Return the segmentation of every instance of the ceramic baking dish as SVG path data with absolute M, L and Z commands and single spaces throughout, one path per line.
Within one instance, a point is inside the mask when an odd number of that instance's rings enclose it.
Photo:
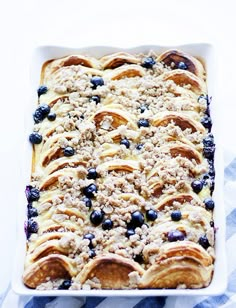
M 223 161 L 220 149 L 220 127 L 221 113 L 217 95 L 217 76 L 215 68 L 215 51 L 212 45 L 203 43 L 193 44 L 174 46 L 145 45 L 132 48 L 120 48 L 105 46 L 99 46 L 80 48 L 73 48 L 57 46 L 41 46 L 35 49 L 32 59 L 30 70 L 30 87 L 28 104 L 24 106 L 25 110 L 25 140 L 24 151 L 22 157 L 22 171 L 20 181 L 22 188 L 19 194 L 19 201 L 17 205 L 17 238 L 18 236 L 15 263 L 12 279 L 12 287 L 15 292 L 22 295 L 51 296 L 167 296 L 171 295 L 175 296 L 180 295 L 216 295 L 225 291 L 227 279 L 225 245 L 225 218 L 223 196 Z M 216 176 L 215 179 L 215 189 L 213 195 L 215 201 L 214 218 L 215 224 L 218 228 L 216 235 L 216 245 L 215 243 L 216 256 L 214 273 L 212 281 L 208 287 L 200 289 L 159 289 L 137 290 L 59 290 L 53 290 L 41 291 L 27 288 L 23 283 L 22 278 L 26 248 L 26 239 L 24 229 L 24 222 L 26 219 L 26 201 L 24 191 L 25 187 L 29 181 L 31 172 L 31 166 L 32 148 L 28 140 L 28 136 L 32 129 L 33 125 L 32 114 L 36 107 L 37 98 L 36 91 L 40 82 L 40 75 L 42 64 L 49 59 L 57 58 L 72 54 L 85 54 L 100 58 L 105 55 L 120 51 L 125 51 L 132 54 L 139 53 L 146 53 L 151 50 L 159 54 L 170 48 L 177 48 L 201 59 L 205 66 L 207 73 L 208 96 L 212 96 L 211 111 L 211 115 L 213 122 L 213 126 L 212 131 L 214 135 L 216 144 L 215 161 Z

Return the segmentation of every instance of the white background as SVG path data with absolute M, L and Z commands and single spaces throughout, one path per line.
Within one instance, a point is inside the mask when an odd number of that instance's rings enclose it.
M 65 45 L 78 47 L 92 45 L 110 45 L 127 47 L 145 44 L 176 44 L 198 42 L 207 42 L 214 43 L 217 54 L 216 65 L 218 69 L 218 97 L 221 101 L 222 111 L 222 131 L 224 147 L 236 149 L 236 140 L 235 136 L 236 126 L 236 99 L 235 95 L 236 85 L 236 62 L 234 58 L 236 54 L 236 10 L 234 0 L 215 1 L 211 0 L 164 0 L 158 1 L 118 0 L 114 1 L 94 0 L 81 1 L 65 0 L 19 0 L 0 2 L 0 39 L 1 43 L 0 52 L 0 148 L 0 295 L 7 286 L 10 280 L 13 259 L 15 252 L 16 226 L 16 207 L 22 207 L 23 211 L 27 204 L 19 204 L 17 199 L 21 166 L 21 160 L 24 156 L 23 143 L 28 136 L 24 133 L 24 116 L 25 104 L 28 100 L 29 68 L 30 59 L 33 48 L 38 45 Z

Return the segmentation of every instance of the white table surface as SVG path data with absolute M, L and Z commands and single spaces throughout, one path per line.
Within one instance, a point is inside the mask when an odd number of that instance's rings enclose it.
M 218 94 L 222 104 L 222 131 L 224 147 L 236 149 L 236 143 L 234 137 L 236 129 L 236 99 L 234 94 L 236 87 L 236 62 L 233 57 L 236 53 L 236 17 L 234 0 L 215 1 L 211 0 L 183 0 L 141 1 L 129 0 L 109 1 L 99 0 L 95 1 L 53 0 L 19 0 L 0 2 L 0 33 L 1 45 L 0 50 L 1 68 L 0 137 L 1 142 L 0 151 L 0 205 L 1 209 L 0 222 L 0 295 L 7 287 L 10 280 L 13 260 L 15 256 L 16 224 L 16 206 L 25 208 L 25 204 L 19 204 L 17 197 L 19 187 L 20 163 L 24 154 L 22 146 L 23 140 L 27 138 L 23 128 L 24 104 L 28 100 L 29 62 L 32 51 L 35 46 L 47 44 L 52 45 L 86 46 L 91 45 L 110 45 L 127 47 L 144 44 L 176 44 L 198 42 L 209 42 L 215 44 L 217 55 L 217 60 L 219 88 Z

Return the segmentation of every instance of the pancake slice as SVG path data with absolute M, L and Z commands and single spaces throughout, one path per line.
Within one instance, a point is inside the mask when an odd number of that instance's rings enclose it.
M 191 289 L 207 287 L 211 281 L 212 275 L 213 265 L 207 267 L 200 264 L 196 261 L 191 258 L 185 257 L 173 257 L 153 265 L 147 270 L 143 276 L 140 284 L 140 288 L 150 288 L 150 287 L 159 289 L 162 288 L 168 289 L 179 288 L 191 288 Z
M 122 110 L 114 108 L 110 108 L 106 107 L 105 108 L 101 108 L 93 117 L 93 119 L 97 127 L 99 126 L 103 128 L 108 130 L 111 126 L 115 128 L 116 128 L 121 125 L 125 125 L 128 123 L 133 129 L 137 129 L 137 126 L 132 119 L 133 118 L 131 114 L 129 112 Z M 103 121 L 104 117 L 110 117 L 112 120 L 106 123 L 100 123 Z
M 199 165 L 202 161 L 202 155 L 196 150 L 192 147 L 186 144 L 176 143 L 175 144 L 171 144 L 162 146 L 161 150 L 163 153 L 168 152 L 169 152 L 172 157 L 181 156 L 186 158 L 190 160 L 195 160 Z
M 35 288 L 49 279 L 53 280 L 61 278 L 63 279 L 67 279 L 77 275 L 76 270 L 72 263 L 71 259 L 63 255 L 57 254 L 53 254 L 42 258 L 32 264 L 25 269 L 23 276 L 23 280 L 26 286 L 30 288 Z
M 207 90 L 206 88 L 206 84 L 198 77 L 192 73 L 184 70 L 176 69 L 176 70 L 165 72 L 159 77 L 165 81 L 170 80 L 174 81 L 176 85 L 178 85 L 182 87 L 185 87 L 189 86 L 191 91 L 195 93 L 197 95 L 206 94 Z
M 158 210 L 162 210 L 167 206 L 171 206 L 176 202 L 180 203 L 181 204 L 186 202 L 190 202 L 189 203 L 193 200 L 198 204 L 201 206 L 203 206 L 201 199 L 195 194 L 187 193 L 180 193 L 172 195 L 162 198 L 158 203 L 155 208 Z
M 178 112 L 160 112 L 153 118 L 152 123 L 153 126 L 166 126 L 170 123 L 173 122 L 183 130 L 188 129 L 188 128 L 192 130 L 192 132 L 196 132 L 197 131 L 203 133 L 205 132 L 205 129 L 202 124 L 192 118 L 186 114 Z
M 113 171 L 111 170 L 119 171 L 132 172 L 135 170 L 140 170 L 140 164 L 139 162 L 134 160 L 129 160 L 115 159 L 113 160 L 112 160 L 105 162 L 98 166 L 98 173 L 100 170 L 105 171 Z
M 143 68 L 141 66 L 133 64 L 129 64 L 131 65 L 124 65 L 113 70 L 114 71 L 108 72 L 106 73 L 105 78 L 108 80 L 119 80 L 123 78 L 140 77 L 144 76 L 145 72 Z
M 94 277 L 98 278 L 100 282 L 103 289 L 123 289 L 129 287 L 129 274 L 135 271 L 139 273 L 139 275 L 143 275 L 144 272 L 142 267 L 138 263 L 126 258 L 113 254 L 108 254 L 103 256 L 97 257 L 93 260 L 86 264 L 84 268 L 78 277 L 78 278 L 81 283 L 87 282 L 85 281 Z
M 182 66 L 185 68 L 182 68 L 194 74 L 202 79 L 206 78 L 205 77 L 205 72 L 204 68 L 202 64 L 199 60 L 192 56 L 191 55 L 179 50 L 173 49 L 163 52 L 157 59 L 158 61 L 163 63 L 173 69 L 177 69 Z
M 124 52 L 118 52 L 116 53 L 102 57 L 100 60 L 104 69 L 112 69 L 116 68 L 125 64 L 137 64 L 139 61 L 136 57 L 128 53 Z

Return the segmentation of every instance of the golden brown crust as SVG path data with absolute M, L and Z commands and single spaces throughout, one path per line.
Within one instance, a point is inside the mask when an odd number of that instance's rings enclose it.
M 60 254 L 53 254 L 42 258 L 28 267 L 27 268 L 24 273 L 23 278 L 24 283 L 30 288 L 35 288 L 42 283 L 47 281 L 48 278 L 52 279 L 65 278 L 63 279 L 69 278 L 76 275 L 76 271 L 71 265 L 69 258 Z
M 198 132 L 202 132 L 206 131 L 202 124 L 195 120 L 190 116 L 186 114 L 177 112 L 161 112 L 163 113 L 159 113 L 153 118 L 152 125 L 155 126 L 166 126 L 172 121 L 182 129 L 184 130 L 190 128 L 193 132 L 200 131 Z
M 56 171 L 45 178 L 43 180 L 40 184 L 39 186 L 42 191 L 47 189 L 51 186 L 58 182 L 59 178 L 60 177 L 68 174 L 71 177 L 76 178 L 78 177 L 77 173 L 76 168 L 67 168 L 65 169 Z
M 196 150 L 193 147 L 186 144 L 177 143 L 177 142 L 174 144 L 172 144 L 165 146 L 162 147 L 162 151 L 165 152 L 165 151 L 169 152 L 171 156 L 175 157 L 177 156 L 181 156 L 186 158 L 190 160 L 195 160 L 198 164 L 202 162 L 202 155 Z
M 124 78 L 139 77 L 140 77 L 144 76 L 145 72 L 143 68 L 141 66 L 133 64 L 129 64 L 131 65 L 123 66 L 119 67 L 110 72 L 108 72 L 105 76 L 106 79 L 117 80 Z
M 160 263 L 164 260 L 168 258 L 177 257 L 181 256 L 182 257 L 186 257 L 191 258 L 198 262 L 203 266 L 208 266 L 212 265 L 213 260 L 211 256 L 207 253 L 205 249 L 201 247 L 201 246 L 189 241 L 182 241 L 178 242 L 168 243 L 161 247 L 158 253 L 158 255 L 155 261 L 156 263 Z
M 61 58 L 57 60 L 53 61 L 52 60 L 45 63 L 43 67 L 42 80 L 46 79 L 48 75 L 53 73 L 63 67 L 65 67 L 75 65 L 81 65 L 90 68 L 98 68 L 98 62 L 93 58 L 87 56 L 79 55 L 69 55 L 69 56 Z
M 82 284 L 87 280 L 96 277 L 98 278 L 100 282 L 103 289 L 121 289 L 129 287 L 129 274 L 134 271 L 139 273 L 139 275 L 143 275 L 144 271 L 137 263 L 133 261 L 114 254 L 109 254 L 104 256 L 98 257 L 91 261 L 85 266 L 83 270 L 79 275 L 79 280 Z
M 189 258 L 178 257 L 174 257 L 163 261 L 153 265 L 147 270 L 143 276 L 141 281 L 140 288 L 150 288 L 151 285 L 153 289 L 154 288 L 176 288 L 180 287 L 189 288 L 200 288 L 208 286 L 210 281 L 212 277 L 212 266 L 206 267 L 201 265 L 193 259 Z
M 111 123 L 107 124 L 109 125 L 108 128 L 111 126 L 115 128 L 116 128 L 121 125 L 125 125 L 130 122 L 130 126 L 133 128 L 137 128 L 136 124 L 132 121 L 132 117 L 128 112 L 121 109 L 116 108 L 112 108 L 107 106 L 105 108 L 101 108 L 93 117 L 93 119 L 96 125 L 97 126 L 101 125 L 101 123 L 105 116 L 106 117 L 111 117 Z M 106 128 L 106 124 L 102 124 L 104 125 L 102 126 Z
M 162 199 L 157 203 L 156 208 L 158 210 L 162 210 L 167 206 L 171 206 L 175 203 L 173 202 L 177 202 L 181 204 L 186 203 L 190 203 L 193 199 L 197 204 L 202 205 L 202 202 L 200 198 L 196 195 L 188 193 L 182 193 L 180 194 L 179 194 L 168 196 Z
M 203 79 L 205 78 L 205 71 L 203 66 L 201 62 L 197 59 L 189 54 L 186 53 L 179 50 L 173 49 L 166 51 L 159 56 L 158 57 L 158 61 L 162 62 L 166 65 L 174 69 L 178 68 L 180 62 L 184 63 L 185 67 L 186 65 L 186 70 L 187 70 L 199 77 Z
M 100 60 L 104 69 L 112 69 L 116 68 L 125 64 L 137 64 L 139 61 L 139 59 L 132 55 L 124 52 L 119 52 L 117 53 L 116 53 L 102 57 Z
M 119 171 L 124 171 L 131 172 L 135 170 L 139 170 L 140 168 L 140 163 L 137 161 L 129 160 L 125 160 L 117 159 L 115 160 L 111 160 L 102 164 L 98 167 L 98 171 L 102 171 L 106 170 L 110 171 L 114 170 Z
M 207 90 L 206 88 L 206 84 L 199 78 L 197 76 L 190 72 L 178 69 L 172 71 L 166 72 L 159 77 L 163 79 L 164 80 L 171 80 L 175 82 L 175 84 L 176 84 L 182 87 L 187 86 L 189 87 L 191 91 L 195 93 L 197 95 L 206 94 Z

